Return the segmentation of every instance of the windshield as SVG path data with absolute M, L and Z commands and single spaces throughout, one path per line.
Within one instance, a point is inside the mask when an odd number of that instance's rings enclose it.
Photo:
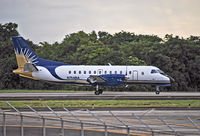
M 157 70 L 153 69 L 151 71 L 152 75 L 154 73 L 158 73 Z
M 165 74 L 162 70 L 158 69 L 152 69 L 151 71 L 151 75 L 152 74 L 156 73 Z
M 157 71 L 161 74 L 165 74 L 162 70 L 158 69 Z

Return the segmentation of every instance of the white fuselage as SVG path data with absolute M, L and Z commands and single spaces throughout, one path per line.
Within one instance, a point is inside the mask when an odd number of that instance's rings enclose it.
M 152 70 L 160 70 L 156 67 L 152 66 L 109 66 L 111 65 L 105 66 L 97 65 L 92 66 L 86 65 L 65 65 L 61 66 L 57 66 L 54 70 L 53 72 L 48 70 L 46 67 L 38 66 L 37 67 L 39 71 L 35 72 L 32 73 L 32 76 L 39 79 L 47 81 L 55 82 L 59 82 L 77 84 L 81 83 L 84 84 L 88 84 L 87 79 L 90 75 L 115 74 L 124 74 L 128 78 L 127 83 L 131 84 L 139 83 L 143 84 L 150 83 L 148 84 L 170 83 L 170 79 L 164 75 L 158 72 L 152 73 Z

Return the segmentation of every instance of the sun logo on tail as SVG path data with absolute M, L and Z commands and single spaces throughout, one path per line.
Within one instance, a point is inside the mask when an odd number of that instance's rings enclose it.
M 14 47 L 15 52 L 17 57 L 23 58 L 25 62 L 31 63 L 33 64 L 37 64 L 38 62 L 38 58 L 35 54 L 31 49 L 29 46 L 22 37 L 13 37 Z
M 22 47 L 20 50 L 16 49 L 15 50 L 17 56 L 21 56 L 22 57 L 23 56 L 27 62 L 34 64 L 37 64 L 38 62 L 38 57 L 34 54 L 33 53 L 33 52 L 28 49 L 24 48 L 26 49 L 22 49 Z

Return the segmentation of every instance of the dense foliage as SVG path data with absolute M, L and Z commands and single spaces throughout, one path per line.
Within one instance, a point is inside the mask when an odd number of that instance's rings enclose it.
M 34 45 L 31 41 L 27 40 L 29 44 L 35 51 L 39 57 L 72 64 L 102 65 L 108 65 L 109 62 L 113 65 L 152 65 L 158 67 L 174 78 L 175 80 L 172 87 L 166 89 L 166 90 L 185 91 L 200 91 L 200 36 L 191 36 L 186 39 L 171 35 L 167 35 L 162 39 L 155 35 L 137 35 L 133 33 L 123 31 L 113 34 L 113 35 L 106 32 L 100 31 L 96 34 L 95 30 L 88 34 L 82 31 L 79 32 L 70 34 L 65 36 L 65 37 L 61 43 L 57 43 L 50 44 L 46 42 L 40 42 L 42 46 Z M 19 34 L 17 31 L 17 24 L 13 23 L 6 24 L 0 24 L 0 52 L 1 50 L 0 59 L 0 89 L 40 89 L 63 89 L 67 86 L 60 85 L 56 85 L 43 82 L 35 81 L 21 77 L 12 73 L 12 70 L 17 68 L 17 66 L 12 44 L 11 37 Z M 127 90 L 148 90 L 150 87 L 142 86 L 130 86 Z M 89 89 L 85 87 L 80 87 L 77 89 Z

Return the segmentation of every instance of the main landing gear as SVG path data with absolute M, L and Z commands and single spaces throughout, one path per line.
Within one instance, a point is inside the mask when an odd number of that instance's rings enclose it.
M 156 86 L 156 92 L 155 92 L 157 95 L 161 93 L 160 92 L 159 86 Z
M 103 93 L 103 89 L 100 89 L 98 85 L 96 87 L 95 95 L 99 95 Z

